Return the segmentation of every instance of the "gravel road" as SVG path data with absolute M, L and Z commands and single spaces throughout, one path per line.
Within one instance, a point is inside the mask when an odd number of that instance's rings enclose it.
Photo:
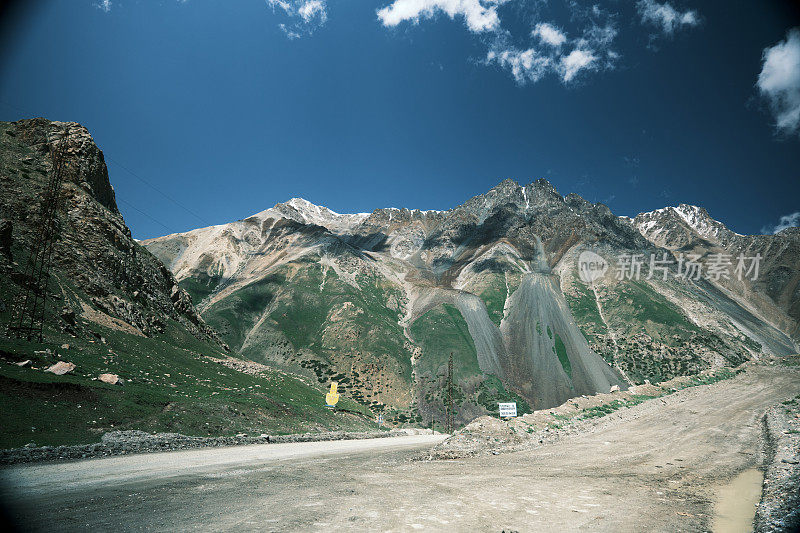
M 52 464 L 23 465 L 2 469 L 2 498 L 11 504 L 10 514 L 29 530 L 106 530 L 127 531 L 157 530 L 264 531 L 352 530 L 549 531 L 704 531 L 712 527 L 716 496 L 740 473 L 762 465 L 762 416 L 768 407 L 800 393 L 800 373 L 783 367 L 753 367 L 733 379 L 689 389 L 610 415 L 590 433 L 530 450 L 449 461 L 409 460 L 444 437 L 435 434 L 361 441 L 318 442 L 203 449 Z

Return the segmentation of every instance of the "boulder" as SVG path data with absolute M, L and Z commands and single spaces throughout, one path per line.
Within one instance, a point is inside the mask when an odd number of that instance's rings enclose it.
M 63 361 L 59 361 L 47 369 L 45 371 L 58 375 L 63 375 L 69 373 L 75 369 L 76 365 L 72 363 Z
M 120 383 L 120 379 L 118 375 L 109 373 L 104 373 L 99 375 L 97 379 L 102 382 L 110 384 L 115 385 Z

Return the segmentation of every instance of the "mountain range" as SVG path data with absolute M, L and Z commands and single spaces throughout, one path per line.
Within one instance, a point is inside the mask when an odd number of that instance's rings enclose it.
M 198 314 L 190 296 L 165 265 L 134 240 L 119 210 L 103 154 L 85 127 L 73 122 L 60 122 L 39 118 L 0 123 L 0 363 L 0 448 L 21 447 L 33 443 L 44 446 L 98 442 L 105 433 L 121 430 L 158 431 L 197 436 L 210 436 L 375 428 L 371 411 L 349 398 L 340 400 L 337 412 L 325 408 L 323 389 L 315 380 L 242 360 Z M 63 153 L 64 171 L 54 218 L 57 232 L 45 286 L 44 340 L 19 338 L 8 329 L 20 307 L 21 297 L 28 288 L 40 292 L 28 260 L 41 237 L 47 210 L 46 191 L 54 173 L 53 150 Z
M 0 446 L 88 442 L 113 429 L 165 430 L 193 435 L 369 428 L 379 413 L 392 425 L 441 425 L 446 414 L 449 357 L 454 358 L 453 401 L 458 425 L 484 414 L 497 414 L 498 402 L 517 401 L 519 413 L 556 406 L 571 398 L 696 373 L 711 367 L 735 366 L 746 360 L 797 353 L 800 334 L 800 230 L 791 227 L 775 235 L 738 236 L 699 207 L 682 205 L 624 218 L 575 194 L 561 195 L 544 179 L 522 186 L 510 179 L 446 212 L 386 208 L 358 214 L 340 214 L 297 198 L 238 221 L 137 242 L 119 211 L 102 152 L 84 126 L 40 118 L 0 124 L 0 289 L 0 320 L 8 325 L 20 295 L 33 283 L 26 261 L 40 236 L 46 185 L 53 173 L 52 150 L 63 147 L 67 163 L 56 219 L 58 233 L 48 280 L 44 343 L 0 335 L 0 391 L 0 414 L 9 421 Z M 336 411 L 325 409 L 323 398 L 332 381 L 342 395 Z M 71 370 L 62 376 L 42 371 L 58 364 Z M 685 275 L 690 264 L 704 268 L 703 275 Z M 111 374 L 119 380 L 115 386 L 98 379 Z M 729 267 L 722 275 L 710 275 L 723 262 Z
M 142 245 L 169 268 L 181 287 L 189 293 L 203 319 L 242 357 L 318 380 L 321 385 L 335 380 L 344 394 L 393 421 L 429 424 L 444 420 L 447 360 L 453 355 L 456 414 L 461 424 L 497 409 L 497 401 L 514 400 L 524 410 L 553 407 L 573 397 L 696 373 L 712 366 L 735 366 L 749 359 L 797 352 L 800 338 L 800 230 L 792 228 L 775 235 L 738 236 L 701 208 L 684 204 L 630 217 L 615 216 L 606 205 L 588 202 L 576 194 L 561 195 L 545 179 L 523 186 L 507 179 L 493 189 L 445 212 L 386 208 L 358 214 L 339 214 L 298 197 L 236 222 L 141 241 Z M 602 276 L 588 280 L 578 271 L 581 254 L 588 251 L 606 263 Z M 721 261 L 727 264 L 721 275 L 680 275 L 688 261 L 706 268 Z M 642 261 L 640 277 L 624 271 L 625 256 Z M 736 271 L 737 261 L 747 259 L 749 272 Z

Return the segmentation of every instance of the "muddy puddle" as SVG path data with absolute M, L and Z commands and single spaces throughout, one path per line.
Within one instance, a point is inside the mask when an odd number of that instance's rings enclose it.
M 712 527 L 713 533 L 743 533 L 752 531 L 756 508 L 761 496 L 763 473 L 756 469 L 749 469 L 739 474 L 729 483 L 719 488 L 717 492 L 717 497 L 714 508 L 714 517 Z

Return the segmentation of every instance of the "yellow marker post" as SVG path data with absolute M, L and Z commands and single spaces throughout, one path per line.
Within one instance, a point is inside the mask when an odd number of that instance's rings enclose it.
M 339 399 L 339 395 L 337 391 L 338 387 L 338 382 L 332 382 L 330 390 L 325 396 L 327 407 L 335 407 Z

